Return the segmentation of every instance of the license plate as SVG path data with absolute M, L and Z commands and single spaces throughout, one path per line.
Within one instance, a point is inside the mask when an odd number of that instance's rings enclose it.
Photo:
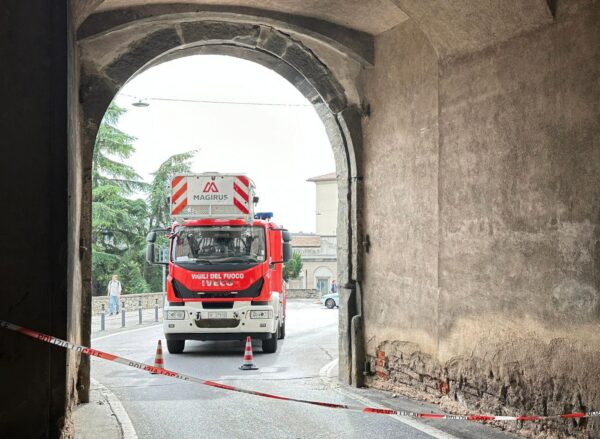
M 203 313 L 202 314 L 202 318 L 211 319 L 226 319 L 227 317 L 227 312 L 225 311 L 211 311 Z

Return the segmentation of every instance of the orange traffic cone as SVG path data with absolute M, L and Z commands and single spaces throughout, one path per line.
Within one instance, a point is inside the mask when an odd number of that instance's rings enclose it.
M 247 336 L 245 348 L 245 352 L 243 360 L 243 364 L 238 369 L 245 370 L 257 370 L 258 368 L 253 363 L 252 341 L 250 336 Z
M 158 342 L 155 357 L 154 367 L 157 369 L 164 369 L 164 364 L 163 357 L 161 340 L 158 340 Z M 157 374 L 157 372 L 152 371 L 149 373 L 153 374 Z

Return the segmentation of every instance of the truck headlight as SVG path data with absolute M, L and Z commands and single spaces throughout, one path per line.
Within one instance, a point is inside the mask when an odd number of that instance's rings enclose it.
M 169 310 L 165 311 L 165 319 L 168 320 L 181 320 L 185 319 L 185 311 L 181 310 Z
M 250 318 L 253 319 L 272 319 L 273 317 L 273 311 L 271 310 L 254 310 L 250 311 Z

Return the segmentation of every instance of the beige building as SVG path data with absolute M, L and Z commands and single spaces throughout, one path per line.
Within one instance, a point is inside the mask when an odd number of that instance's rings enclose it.
M 316 234 L 322 236 L 337 236 L 337 220 L 338 198 L 337 182 L 335 173 L 329 173 L 324 175 L 319 176 L 308 179 L 307 181 L 315 183 L 316 195 Z
M 316 190 L 316 234 L 293 234 L 292 246 L 294 251 L 301 254 L 303 262 L 302 271 L 298 279 L 289 280 L 289 289 L 319 290 L 321 294 L 326 294 L 330 291 L 332 281 L 337 278 L 337 238 L 336 233 L 338 200 L 336 174 L 331 173 L 325 175 L 314 177 L 306 181 L 315 182 Z
M 336 253 L 337 241 L 336 236 L 320 236 L 312 234 L 293 234 L 293 238 L 292 242 L 293 252 L 298 253 L 302 256 L 303 266 L 299 278 L 289 280 L 289 289 L 319 290 L 323 294 L 327 294 L 331 287 L 332 280 L 336 279 L 337 269 L 337 257 Z

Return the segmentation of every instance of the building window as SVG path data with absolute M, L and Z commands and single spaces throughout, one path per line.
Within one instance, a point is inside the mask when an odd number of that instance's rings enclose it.
M 330 278 L 327 278 L 317 277 L 316 288 L 320 291 L 321 295 L 329 294 L 328 293 L 328 289 Z

